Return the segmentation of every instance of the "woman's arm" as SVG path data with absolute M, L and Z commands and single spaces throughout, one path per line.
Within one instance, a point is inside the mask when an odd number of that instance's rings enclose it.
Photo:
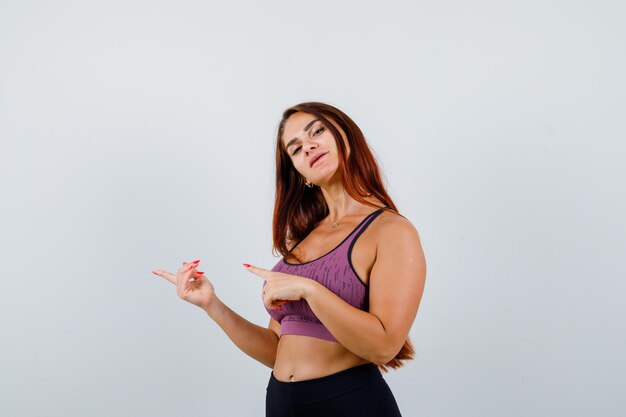
M 205 309 L 206 313 L 217 323 L 236 346 L 249 356 L 267 366 L 273 369 L 276 357 L 279 337 L 275 331 L 268 328 L 262 327 L 248 321 L 233 311 L 218 298 L 217 298 Z
M 352 352 L 379 365 L 385 364 L 394 358 L 404 343 L 416 316 L 425 283 L 426 265 L 418 234 L 412 224 L 401 216 L 391 216 L 379 227 L 381 231 L 376 251 L 376 260 L 369 276 L 369 312 L 353 307 L 324 286 L 313 280 L 309 280 L 303 296 L 317 317 L 339 342 Z

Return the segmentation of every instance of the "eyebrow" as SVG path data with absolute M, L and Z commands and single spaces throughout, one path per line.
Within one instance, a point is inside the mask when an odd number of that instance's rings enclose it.
M 304 132 L 308 131 L 315 122 L 321 120 L 317 118 L 308 123 L 303 129 L 302 131 Z M 297 137 L 295 137 L 292 139 L 286 144 L 285 149 L 288 149 L 290 145 L 300 139 Z

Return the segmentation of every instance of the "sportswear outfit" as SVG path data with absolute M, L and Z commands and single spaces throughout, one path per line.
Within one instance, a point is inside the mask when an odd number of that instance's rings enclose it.
M 287 382 L 276 380 L 272 370 L 266 391 L 266 417 L 310 416 L 373 417 L 397 417 L 401 416 L 398 406 L 390 389 L 377 366 L 373 363 L 366 363 L 319 378 L 293 382 Z M 369 305 L 369 289 L 355 271 L 351 261 L 351 253 L 357 239 L 374 219 L 385 210 L 380 208 L 363 219 L 359 224 L 342 242 L 329 252 L 314 260 L 299 264 L 289 263 L 283 257 L 271 270 L 316 280 L 349 304 L 361 310 L 368 311 Z M 307 336 L 339 343 L 336 339 L 314 314 L 305 299 L 287 301 L 282 307 L 282 311 L 267 309 L 269 315 L 281 324 L 281 336 L 287 334 Z

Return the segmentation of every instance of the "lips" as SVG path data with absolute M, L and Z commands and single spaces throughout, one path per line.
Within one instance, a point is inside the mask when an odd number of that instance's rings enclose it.
M 312 167 L 315 162 L 323 156 L 329 152 L 321 152 L 319 153 L 314 155 L 312 158 L 310 163 L 310 167 Z

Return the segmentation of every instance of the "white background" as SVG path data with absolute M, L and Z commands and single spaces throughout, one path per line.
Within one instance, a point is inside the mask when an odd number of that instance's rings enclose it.
M 393 200 L 419 231 L 428 264 L 426 289 L 411 335 L 417 358 L 385 376 L 405 416 L 622 416 L 626 411 L 623 389 L 626 360 L 624 284 L 625 221 L 626 7 L 620 1 L 315 1 L 56 1 L 0 0 L 0 416 L 264 416 L 265 389 L 271 370 L 240 352 L 202 310 L 179 299 L 172 284 L 149 272 L 157 267 L 175 271 L 183 262 L 198 259 L 222 300 L 246 319 L 266 327 L 269 318 L 260 300 L 261 279 L 243 270 L 242 261 L 269 268 L 278 260 L 271 253 L 275 134 L 282 110 L 302 101 L 323 101 L 343 109 L 362 128 L 380 163 Z

